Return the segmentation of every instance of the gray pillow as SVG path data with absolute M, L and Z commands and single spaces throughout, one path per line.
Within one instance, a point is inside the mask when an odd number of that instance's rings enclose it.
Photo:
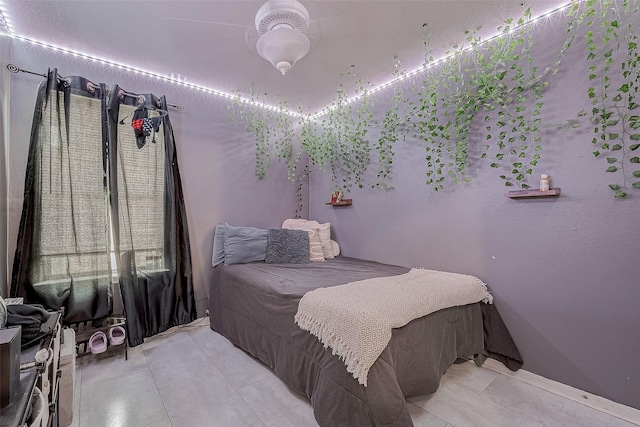
M 310 262 L 309 243 L 309 235 L 307 231 L 303 230 L 275 229 L 268 229 L 268 243 L 266 253 L 265 262 L 270 264 L 294 263 L 298 264 Z
M 228 265 L 261 261 L 265 260 L 267 244 L 267 230 L 251 227 L 235 227 L 227 225 L 225 228 L 224 239 L 224 264 Z
M 224 244 L 225 231 L 228 224 L 223 224 L 219 223 L 216 228 L 215 231 L 213 243 L 212 266 L 214 267 L 224 262 L 225 257 Z

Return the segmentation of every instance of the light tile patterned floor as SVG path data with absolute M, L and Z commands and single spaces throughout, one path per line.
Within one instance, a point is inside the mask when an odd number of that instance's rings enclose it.
M 123 353 L 106 357 L 92 356 L 78 359 L 75 394 L 73 427 L 186 427 L 215 426 L 242 427 L 294 427 L 317 426 L 309 402 L 279 381 L 269 369 L 231 344 L 224 338 L 210 329 L 207 317 L 184 327 L 172 329 L 156 337 L 146 339 L 143 345 L 129 349 L 129 360 L 125 361 Z M 440 387 L 435 394 L 410 399 L 409 407 L 416 427 L 440 427 L 523 426 L 630 427 L 634 425 L 486 368 L 479 368 L 471 362 L 452 366 L 443 377 Z

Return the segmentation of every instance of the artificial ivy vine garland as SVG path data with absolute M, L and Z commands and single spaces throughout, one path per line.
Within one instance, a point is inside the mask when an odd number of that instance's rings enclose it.
M 624 0 L 621 8 L 616 7 L 612 0 L 602 0 L 598 13 L 596 0 L 587 0 L 585 8 L 585 15 L 588 28 L 585 39 L 587 49 L 588 77 L 591 84 L 587 91 L 592 107 L 590 113 L 584 110 L 579 113 L 580 117 L 590 115 L 594 135 L 591 142 L 596 146 L 594 157 L 605 158 L 608 166 L 606 172 L 618 177 L 617 182 L 609 184 L 616 197 L 625 198 L 629 187 L 640 189 L 640 159 L 638 149 L 640 145 L 640 113 L 638 95 L 640 83 L 640 56 L 637 31 L 633 26 L 633 17 L 639 16 L 638 3 Z
M 638 14 L 638 0 L 623 0 L 620 7 L 615 0 L 588 0 L 584 3 L 574 2 L 568 11 L 567 37 L 552 65 L 542 67 L 534 62 L 532 55 L 531 14 L 528 8 L 518 20 L 508 19 L 498 29 L 499 36 L 487 42 L 480 38 L 478 30 L 466 32 L 464 43 L 451 49 L 445 61 L 433 61 L 429 39 L 425 37 L 425 74 L 414 88 L 417 100 L 414 104 L 404 92 L 403 84 L 395 84 L 389 108 L 378 122 L 371 111 L 373 105 L 372 86 L 358 78 L 352 65 L 340 76 L 352 81 L 341 83 L 333 100 L 321 111 L 319 123 L 301 109 L 299 122 L 294 126 L 283 102 L 275 115 L 249 103 L 238 116 L 247 121 L 247 130 L 254 134 L 256 142 L 256 175 L 263 179 L 274 151 L 278 159 L 286 161 L 289 180 L 298 181 L 299 212 L 302 205 L 301 181 L 311 173 L 308 167 L 298 173 L 297 168 L 303 151 L 319 170 L 330 169 L 333 187 L 347 191 L 353 186 L 389 189 L 396 143 L 407 136 L 408 129 L 414 129 L 412 136 L 425 146 L 426 184 L 438 192 L 448 182 L 468 182 L 470 143 L 483 147 L 481 157 L 488 160 L 489 166 L 498 170 L 506 186 L 529 187 L 527 180 L 541 159 L 541 129 L 561 124 L 543 123 L 544 90 L 557 73 L 568 50 L 574 42 L 576 30 L 586 25 L 587 61 L 591 85 L 586 93 L 592 104 L 591 112 L 581 111 L 577 116 L 588 119 L 594 131 L 595 157 L 607 158 L 607 172 L 620 175 L 619 183 L 608 184 L 617 197 L 626 197 L 628 188 L 640 188 L 640 156 L 640 115 L 636 114 L 638 89 L 640 82 L 638 39 L 632 18 Z M 469 132 L 474 119 L 483 123 L 484 139 L 471 141 Z M 379 139 L 374 143 L 369 142 L 369 130 L 375 127 L 380 129 Z M 394 78 L 399 79 L 405 73 L 396 57 Z M 357 102 L 348 102 L 347 83 L 358 98 Z M 366 173 L 372 164 L 378 169 L 375 178 Z M 259 100 L 252 87 L 251 102 Z

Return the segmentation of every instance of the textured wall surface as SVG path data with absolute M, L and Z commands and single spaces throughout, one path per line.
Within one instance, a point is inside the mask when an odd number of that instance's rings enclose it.
M 67 56 L 56 55 L 33 46 L 14 41 L 11 61 L 23 69 L 45 73 L 48 67 L 57 67 L 61 75 L 81 75 L 97 83 L 102 82 L 112 86 L 116 83 L 129 92 L 165 94 L 169 103 L 184 105 L 184 111 L 169 110 L 175 135 L 187 213 L 194 270 L 193 274 L 199 316 L 205 314 L 208 291 L 206 287 L 211 268 L 212 242 L 215 225 L 219 222 L 227 222 L 232 225 L 247 225 L 265 228 L 281 226 L 283 220 L 294 215 L 297 205 L 295 199 L 296 185 L 288 181 L 284 165 L 274 161 L 264 180 L 258 180 L 254 173 L 254 139 L 245 130 L 243 124 L 230 122 L 226 104 L 209 96 L 90 63 L 71 59 Z M 11 76 L 11 137 L 9 143 L 8 239 L 10 266 L 13 259 L 22 206 L 25 170 L 28 152 L 29 136 L 39 77 L 22 73 Z
M 507 190 L 499 176 L 502 172 L 492 169 L 477 150 L 471 154 L 471 184 L 450 184 L 445 191 L 436 193 L 426 186 L 425 147 L 410 136 L 397 144 L 392 191 L 354 190 L 344 197 L 353 198 L 353 206 L 338 208 L 325 206 L 332 190 L 329 175 L 312 171 L 310 186 L 310 217 L 321 222 L 332 222 L 333 236 L 340 244 L 345 255 L 412 267 L 420 267 L 475 275 L 485 282 L 495 297 L 496 305 L 524 357 L 526 370 L 636 408 L 640 408 L 640 367 L 634 357 L 640 350 L 640 228 L 637 222 L 640 209 L 640 192 L 632 189 L 627 200 L 614 199 L 604 161 L 592 155 L 591 132 L 588 128 L 562 129 L 552 126 L 543 131 L 542 159 L 531 182 L 535 186 L 540 173 L 549 173 L 553 187 L 561 187 L 562 194 L 560 198 L 515 200 L 504 197 Z M 543 115 L 546 123 L 558 123 L 575 118 L 578 111 L 589 106 L 585 92 L 588 86 L 583 41 L 577 40 L 554 83 L 545 90 Z M 535 37 L 539 43 L 534 54 L 542 61 L 563 42 L 565 26 L 563 18 L 539 26 Z M 485 143 L 484 124 L 476 119 L 472 125 L 471 141 L 477 145 Z M 378 118 L 388 106 L 388 96 L 378 96 L 374 103 Z M 375 129 L 371 140 L 377 140 Z

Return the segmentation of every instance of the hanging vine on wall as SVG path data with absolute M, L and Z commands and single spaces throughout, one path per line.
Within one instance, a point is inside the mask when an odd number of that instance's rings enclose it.
M 277 114 L 275 118 L 275 127 L 278 131 L 276 132 L 275 143 L 276 154 L 279 160 L 284 160 L 287 167 L 287 179 L 291 181 L 296 181 L 296 172 L 301 156 L 301 152 L 294 144 L 294 132 L 293 121 L 287 109 L 287 104 L 284 102 L 280 102 L 278 108 Z
M 309 165 L 305 165 L 302 170 L 296 178 L 297 185 L 296 188 L 296 199 L 297 205 L 294 217 L 300 219 L 304 209 L 304 188 L 303 186 L 310 173 Z
M 276 112 L 264 108 L 260 105 L 267 104 L 268 98 L 266 93 L 259 95 L 252 84 L 250 91 L 250 98 L 248 102 L 243 102 L 239 94 L 235 96 L 233 104 L 228 106 L 229 113 L 231 120 L 241 120 L 246 122 L 246 130 L 255 137 L 255 175 L 262 180 L 271 164 L 271 160 L 274 155 L 280 160 L 286 163 L 288 179 L 292 182 L 296 181 L 296 171 L 302 155 L 301 149 L 296 147 L 294 140 L 295 136 L 294 123 L 288 111 L 286 102 L 279 102 Z
M 445 179 L 449 177 L 455 182 L 468 182 L 467 171 L 469 163 L 469 133 L 473 119 L 482 113 L 485 133 L 482 157 L 490 160 L 490 167 L 505 171 L 500 176 L 508 187 L 517 184 L 527 189 L 526 176 L 531 175 L 540 158 L 541 142 L 543 91 L 548 85 L 548 78 L 555 75 L 574 37 L 571 31 L 576 23 L 570 21 L 568 29 L 568 37 L 561 49 L 555 62 L 541 71 L 534 63 L 532 55 L 531 11 L 527 8 L 520 19 L 508 19 L 498 29 L 498 36 L 486 44 L 479 35 L 480 28 L 465 33 L 465 42 L 447 53 L 448 59 L 436 69 L 429 45 L 429 37 L 425 38 L 426 56 L 425 65 L 430 70 L 418 90 L 420 108 L 416 116 L 417 137 L 426 143 L 427 183 L 437 190 L 442 189 Z
M 578 32 L 586 22 L 589 30 L 585 38 L 589 52 L 587 58 L 591 86 L 587 94 L 592 103 L 592 112 L 581 111 L 580 116 L 590 118 L 594 131 L 595 156 L 607 158 L 607 172 L 621 176 L 620 182 L 609 185 L 618 197 L 625 197 L 627 188 L 640 188 L 640 156 L 640 115 L 636 113 L 639 82 L 637 33 L 633 26 L 633 17 L 638 15 L 638 0 L 623 0 L 620 8 L 614 0 L 588 0 L 574 3 L 566 10 L 569 17 L 565 41 L 557 53 L 554 63 L 547 65 L 534 62 L 531 11 L 527 8 L 519 19 L 508 19 L 497 29 L 499 36 L 487 42 L 480 37 L 480 29 L 466 32 L 464 42 L 448 51 L 446 60 L 434 61 L 429 38 L 424 39 L 426 70 L 414 88 L 417 101 L 413 104 L 400 85 L 394 85 L 389 108 L 382 117 L 377 142 L 370 142 L 370 129 L 378 124 L 372 113 L 372 86 L 358 78 L 352 65 L 341 75 L 342 81 L 334 98 L 318 115 L 320 122 L 302 111 L 295 128 L 281 103 L 278 119 L 272 120 L 250 107 L 244 117 L 256 139 L 256 174 L 261 178 L 269 164 L 272 137 L 279 159 L 287 161 L 289 180 L 309 175 L 297 173 L 295 168 L 303 151 L 320 171 L 330 169 L 333 188 L 347 191 L 353 187 L 390 188 L 395 144 L 406 137 L 408 124 L 414 127 L 414 137 L 425 145 L 426 184 L 436 190 L 443 189 L 447 180 L 457 183 L 470 181 L 468 176 L 470 146 L 475 143 L 491 167 L 500 171 L 500 177 L 507 186 L 529 187 L 526 181 L 540 162 L 542 149 L 541 130 L 550 127 L 560 128 L 561 124 L 543 121 L 544 92 L 558 71 Z M 470 130 L 474 119 L 483 124 L 481 138 L 471 140 Z M 396 57 L 394 80 L 404 74 Z M 367 172 L 372 163 L 378 171 L 371 181 Z M 347 93 L 354 94 L 360 98 L 353 103 Z
M 371 148 L 368 137 L 368 133 L 373 123 L 372 100 L 369 91 L 372 84 L 363 82 L 356 74 L 353 65 L 340 75 L 341 79 L 346 79 L 355 86 L 354 95 L 359 98 L 357 103 L 350 102 L 347 92 L 346 83 L 341 83 L 333 100 L 322 111 L 323 118 L 318 127 L 320 133 L 319 137 L 308 141 L 321 145 L 323 148 L 315 147 L 311 148 L 313 152 L 323 154 L 323 156 L 310 156 L 316 165 L 322 167 L 327 165 L 331 168 L 332 188 L 347 191 L 354 185 L 361 188 L 365 185 L 365 173 L 371 162 L 370 152 Z
M 594 135 L 591 142 L 597 147 L 593 153 L 596 158 L 605 158 L 607 162 L 606 172 L 618 177 L 616 182 L 608 184 L 614 192 L 615 197 L 626 198 L 629 187 L 640 189 L 640 148 L 640 112 L 638 101 L 638 94 L 640 83 L 640 53 L 638 49 L 638 37 L 633 25 L 633 16 L 639 16 L 638 3 L 631 4 L 629 0 L 623 1 L 622 8 L 614 7 L 615 2 L 611 0 L 602 0 L 598 6 L 597 0 L 587 0 L 584 11 L 589 29 L 585 38 L 588 53 L 587 57 L 590 86 L 587 91 L 592 106 L 590 117 Z M 584 109 L 578 115 L 585 116 L 589 114 Z M 631 17 L 628 22 L 624 22 L 624 16 Z
M 484 117 L 487 133 L 487 141 L 493 140 L 495 152 L 491 167 L 506 170 L 505 174 L 500 175 L 507 187 L 517 182 L 523 188 L 529 187 L 525 179 L 527 175 L 531 175 L 540 158 L 541 140 L 540 132 L 543 89 L 549 83 L 537 74 L 538 67 L 533 64 L 531 53 L 533 43 L 530 28 L 525 25 L 531 20 L 531 12 L 528 8 L 523 15 L 516 23 L 516 29 L 513 28 L 513 20 L 509 19 L 498 29 L 501 36 L 486 47 L 490 58 L 474 57 L 474 65 L 479 72 L 470 74 L 472 79 L 476 79 L 483 108 L 487 113 Z M 483 158 L 487 155 L 489 150 L 485 144 Z
M 435 67 L 429 36 L 424 38 L 424 45 L 426 50 L 424 67 L 428 68 L 428 73 L 417 90 L 418 98 L 417 110 L 413 119 L 417 138 L 425 143 L 427 173 L 426 184 L 436 191 L 443 189 L 445 178 L 449 175 L 455 182 L 459 182 L 461 176 L 466 174 L 466 167 L 468 163 L 468 145 L 469 123 L 477 109 L 477 105 L 472 98 L 470 91 L 466 89 L 464 77 L 465 47 L 454 46 L 454 50 L 446 52 L 448 59 Z
M 243 102 L 239 92 L 235 91 L 234 103 L 228 106 L 229 113 L 232 120 L 242 120 L 246 122 L 246 130 L 255 136 L 255 174 L 259 179 L 263 179 L 271 162 L 271 152 L 270 148 L 271 144 L 272 127 L 270 123 L 272 117 L 271 113 L 259 105 L 266 98 L 266 94 L 260 97 L 252 84 L 250 91 L 250 98 L 249 102 Z
M 389 179 L 391 178 L 394 157 L 395 155 L 394 146 L 400 138 L 405 139 L 407 134 L 407 128 L 405 125 L 409 120 L 411 113 L 402 116 L 401 105 L 412 105 L 404 92 L 401 84 L 394 85 L 393 95 L 391 101 L 391 108 L 387 110 L 382 120 L 382 127 L 378 141 L 375 148 L 378 154 L 378 171 L 375 182 L 371 184 L 371 188 L 379 188 L 390 189 Z M 398 80 L 406 76 L 406 71 L 397 55 L 394 59 L 394 69 L 393 76 L 394 80 Z

